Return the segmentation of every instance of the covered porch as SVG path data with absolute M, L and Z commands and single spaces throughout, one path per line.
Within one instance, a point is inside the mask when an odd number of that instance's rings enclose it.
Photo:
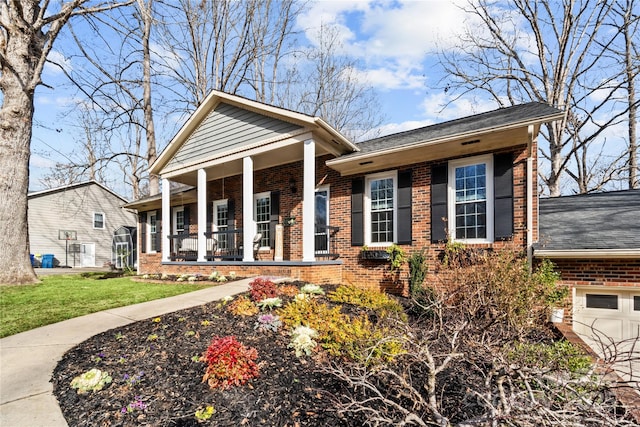
M 141 220 L 141 238 L 148 243 L 140 255 L 152 264 L 174 268 L 181 265 L 190 269 L 231 266 L 246 270 L 253 263 L 263 266 L 306 267 L 315 264 L 341 264 L 339 249 L 340 228 L 329 223 L 329 194 L 326 160 L 358 150 L 354 145 L 320 119 L 266 105 L 232 95 L 213 92 L 195 112 L 151 167 L 149 172 L 161 177 L 161 194 L 127 204 L 145 216 Z

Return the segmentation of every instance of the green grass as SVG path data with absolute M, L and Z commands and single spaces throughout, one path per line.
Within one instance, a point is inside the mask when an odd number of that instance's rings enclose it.
M 168 283 L 156 284 L 135 282 L 126 277 L 101 280 L 90 278 L 84 278 L 79 275 L 43 276 L 41 284 L 12 286 L 0 286 L 0 338 L 49 324 L 103 310 L 172 296 L 204 288 L 209 285 L 179 283 Z

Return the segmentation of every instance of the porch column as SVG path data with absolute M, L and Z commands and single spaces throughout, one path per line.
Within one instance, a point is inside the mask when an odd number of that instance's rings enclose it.
M 161 209 L 162 213 L 161 218 L 162 223 L 160 232 L 162 237 L 161 241 L 162 249 L 162 261 L 166 262 L 170 261 L 171 247 L 171 243 L 169 237 L 171 233 L 171 221 L 170 198 L 170 181 L 166 178 L 162 178 L 162 204 Z
M 303 244 L 302 261 L 315 261 L 315 141 L 311 139 L 304 142 L 303 181 L 303 204 L 302 227 L 303 236 L 302 237 Z
M 205 233 L 207 224 L 207 206 L 206 202 L 207 198 L 207 175 L 205 169 L 198 169 L 197 174 L 197 211 L 198 217 L 197 224 L 198 228 L 197 237 L 197 245 L 198 253 L 197 258 L 198 262 L 206 262 L 207 243 L 207 239 L 204 233 Z
M 243 191 L 242 198 L 243 220 L 243 236 L 242 240 L 243 252 L 243 261 L 248 262 L 254 261 L 253 248 L 253 239 L 256 232 L 256 227 L 253 215 L 253 161 L 251 157 L 248 156 L 243 158 Z

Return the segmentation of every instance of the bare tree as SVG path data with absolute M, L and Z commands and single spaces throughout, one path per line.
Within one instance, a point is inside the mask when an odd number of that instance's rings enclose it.
M 357 140 L 365 136 L 372 137 L 371 131 L 379 127 L 383 120 L 377 96 L 373 88 L 359 76 L 357 61 L 341 53 L 342 49 L 338 31 L 330 25 L 322 25 L 317 32 L 317 44 L 296 54 L 293 66 L 288 72 L 287 84 L 279 88 L 280 104 L 292 109 L 314 116 L 319 116 L 348 137 Z
M 112 2 L 92 5 L 86 0 L 67 1 L 49 9 L 50 4 L 46 0 L 41 7 L 40 1 L 26 0 L 2 0 L 0 4 L 0 86 L 3 96 L 0 111 L 0 196 L 3 201 L 0 208 L 0 240 L 0 283 L 11 283 L 15 284 L 32 283 L 38 280 L 30 263 L 27 215 L 27 196 L 29 180 L 29 162 L 34 110 L 34 96 L 36 88 L 42 84 L 41 75 L 47 57 L 60 32 L 74 15 L 89 14 L 114 8 L 122 4 Z
M 101 168 L 109 168 L 112 163 L 116 163 L 118 168 L 128 172 L 124 174 L 132 188 L 132 193 L 136 198 L 141 195 L 141 184 L 143 179 L 148 179 L 148 190 L 155 194 L 159 192 L 159 180 L 157 176 L 149 176 L 140 172 L 157 159 L 157 148 L 152 97 L 152 56 L 151 37 L 152 29 L 155 24 L 153 0 L 135 0 L 134 7 L 121 9 L 100 17 L 88 17 L 82 24 L 70 28 L 70 33 L 75 42 L 75 52 L 68 48 L 68 59 L 78 61 L 84 65 L 80 71 L 69 70 L 61 64 L 57 64 L 70 80 L 87 98 L 81 102 L 90 104 L 91 113 L 96 116 L 93 131 L 101 135 L 102 139 L 111 141 L 100 157 L 87 156 L 84 160 L 84 167 L 88 169 L 95 168 L 98 162 Z M 88 33 L 93 41 L 89 46 L 86 42 Z
M 271 102 L 274 98 L 273 93 L 279 82 L 285 80 L 280 75 L 280 62 L 289 52 L 288 43 L 292 43 L 293 25 L 300 10 L 299 4 L 295 0 L 275 1 L 250 0 L 241 2 L 227 0 L 221 1 L 210 1 L 180 0 L 176 7 L 168 7 L 162 11 L 163 17 L 162 45 L 166 52 L 163 65 L 163 72 L 169 80 L 166 85 L 170 89 L 185 112 L 190 112 L 198 106 L 211 90 L 215 89 L 234 94 L 244 95 L 263 102 Z
M 548 173 L 540 177 L 551 196 L 560 195 L 562 174 L 575 161 L 572 177 L 580 192 L 587 192 L 599 188 L 612 172 L 600 163 L 611 164 L 611 159 L 602 159 L 585 152 L 593 142 L 605 143 L 602 137 L 606 130 L 625 121 L 628 109 L 612 108 L 622 84 L 617 78 L 618 73 L 611 73 L 611 63 L 605 55 L 610 45 L 619 37 L 619 33 L 610 31 L 603 26 L 611 20 L 613 2 L 596 2 L 587 0 L 539 1 L 516 0 L 505 5 L 483 0 L 472 0 L 464 10 L 470 14 L 473 26 L 466 29 L 453 49 L 440 51 L 440 61 L 447 75 L 446 86 L 458 97 L 473 93 L 486 95 L 500 105 L 534 101 L 549 103 L 568 112 L 566 119 L 547 125 L 543 137 L 546 141 L 540 144 L 541 157 L 549 163 Z M 596 179 L 584 170 L 601 171 Z M 596 168 L 583 162 L 599 164 Z M 591 98 L 598 94 L 596 102 Z

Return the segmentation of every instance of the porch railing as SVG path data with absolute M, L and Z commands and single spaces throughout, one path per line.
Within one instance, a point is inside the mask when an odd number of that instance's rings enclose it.
M 224 260 L 239 261 L 243 259 L 243 229 L 228 229 L 226 230 L 204 233 L 206 240 L 206 257 L 207 261 Z M 170 260 L 175 261 L 196 261 L 198 257 L 198 233 L 181 233 L 169 236 L 170 242 Z M 340 227 L 316 225 L 314 240 L 316 258 L 330 258 L 334 259 L 339 257 L 337 249 L 337 234 Z

